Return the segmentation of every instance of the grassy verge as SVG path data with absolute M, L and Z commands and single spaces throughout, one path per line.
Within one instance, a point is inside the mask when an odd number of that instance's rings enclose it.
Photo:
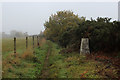
M 59 54 L 60 49 L 59 46 L 53 43 L 52 44 L 52 51 L 49 57 L 49 76 L 47 77 L 52 78 L 102 78 L 102 76 L 95 74 L 96 66 L 96 64 L 100 64 L 95 62 L 96 61 L 88 60 L 85 58 L 87 57 L 83 55 L 79 55 L 79 53 L 75 53 L 65 54 L 66 53 L 62 54 Z
M 13 54 L 9 54 L 5 57 L 7 58 L 4 58 L 3 63 L 3 67 L 2 71 L 3 69 L 2 77 L 5 78 L 37 78 L 37 74 L 38 75 L 40 74 L 43 67 L 45 57 L 48 49 L 48 45 L 45 41 L 44 39 L 43 41 L 41 40 L 42 44 L 41 42 L 40 46 L 41 44 L 40 48 L 36 48 L 34 49 L 35 53 L 33 53 L 33 51 L 32 47 L 30 47 L 21 54 L 17 53 L 17 56 L 15 57 L 14 58 Z
M 6 38 L 4 39 L 3 37 L 2 42 L 2 55 L 4 60 L 8 55 L 13 53 L 14 47 L 14 42 L 13 38 Z M 24 52 L 26 49 L 26 39 L 24 38 L 17 38 L 16 41 L 16 52 L 20 54 L 24 53 Z M 31 48 L 32 46 L 32 38 L 29 37 L 28 42 L 28 47 Z M 37 41 L 35 38 L 36 41 L 35 42 Z M 37 43 L 35 43 L 35 44 L 36 44 Z
M 119 70 L 118 66 L 119 66 L 117 62 L 119 61 L 116 61 L 116 67 L 114 62 L 114 65 L 111 64 L 109 59 L 106 57 L 103 56 L 99 57 L 101 56 L 96 57 L 92 57 L 89 55 L 79 55 L 79 53 L 61 53 L 60 55 L 60 52 L 61 48 L 57 45 L 51 42 L 52 44 L 52 48 L 51 53 L 49 57 L 49 76 L 47 77 L 52 78 L 109 78 L 107 79 L 112 78 L 119 78 Z
M 35 73 L 32 73 L 32 72 L 34 69 L 33 64 L 34 66 L 34 64 L 33 60 L 34 56 L 31 49 L 29 49 L 25 51 L 22 55 L 18 54 L 17 55 L 15 58 L 14 55 L 9 54 L 6 58 L 6 59 L 3 60 L 3 66 L 2 64 L 3 68 L 2 71 L 3 69 L 3 76 L 2 74 L 3 78 L 20 78 L 24 77 L 22 78 L 29 77 Z M 30 59 L 31 58 L 33 59 Z

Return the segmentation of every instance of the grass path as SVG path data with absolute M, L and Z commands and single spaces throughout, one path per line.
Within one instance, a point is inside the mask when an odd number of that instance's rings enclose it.
M 76 53 L 68 54 L 59 54 L 59 52 L 61 48 L 59 48 L 59 46 L 51 42 L 49 42 L 47 43 L 49 48 L 48 49 L 45 60 L 44 59 L 44 64 L 43 68 L 39 77 L 42 78 L 86 78 L 84 77 L 93 78 L 97 78 L 101 76 L 99 76 L 94 74 L 95 66 L 96 63 L 93 62 L 85 59 L 85 56 L 80 56 L 80 55 Z
M 40 78 L 115 78 L 117 77 L 116 72 L 114 69 L 114 67 L 112 66 L 109 68 L 107 68 L 105 67 L 109 65 L 107 64 L 103 64 L 103 62 L 92 60 L 94 59 L 87 59 L 87 57 L 83 55 L 79 55 L 79 53 L 65 53 L 59 54 L 59 53 L 61 49 L 59 46 L 54 43 L 50 42 L 49 43 L 48 47 L 49 45 L 48 54 L 47 52 L 46 58 L 44 63 L 44 67 L 41 74 Z M 108 75 L 107 73 L 111 73 L 112 74 L 108 74 L 112 77 L 110 77 L 106 76 Z
M 50 48 L 49 48 L 44 62 L 43 71 L 42 69 L 40 78 L 44 78 L 48 77 L 49 73 L 48 65 L 48 61 L 50 52 Z

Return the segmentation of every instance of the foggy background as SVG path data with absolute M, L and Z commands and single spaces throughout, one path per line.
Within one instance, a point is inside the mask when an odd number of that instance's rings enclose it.
M 90 19 L 92 17 L 94 19 L 96 19 L 98 17 L 107 17 L 112 18 L 112 22 L 114 20 L 118 20 L 118 3 L 116 2 L 37 2 L 31 2 L 33 3 L 27 2 L 18 2 L 20 3 L 14 2 L 3 3 L 2 6 L 2 32 L 9 34 L 11 30 L 14 30 L 29 34 L 29 35 L 38 34 L 41 32 L 39 31 L 44 31 L 44 22 L 48 20 L 50 15 L 56 13 L 57 11 L 66 10 L 70 10 L 74 12 L 74 13 L 79 15 L 79 17 L 83 17 L 82 16 L 86 17 L 86 19 Z

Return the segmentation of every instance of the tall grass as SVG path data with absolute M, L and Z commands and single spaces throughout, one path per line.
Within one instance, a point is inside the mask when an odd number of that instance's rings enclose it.
M 14 49 L 14 39 L 12 38 L 6 38 L 4 39 L 3 37 L 2 42 L 2 54 L 4 59 L 8 54 L 12 54 Z M 17 38 L 16 41 L 16 52 L 20 54 L 22 54 L 26 49 L 26 38 Z M 28 48 L 31 48 L 32 49 L 33 44 L 32 37 L 29 37 L 28 40 Z M 37 43 L 36 36 L 34 42 L 36 43 L 34 43 L 36 47 L 37 45 Z
M 48 48 L 48 46 L 45 39 L 41 39 L 40 41 L 41 43 L 39 48 L 36 48 L 34 49 L 35 53 L 33 53 L 32 44 L 30 46 L 30 42 L 29 45 L 28 49 L 23 49 L 26 47 L 22 48 L 22 45 L 25 45 L 24 42 L 20 42 L 23 41 L 24 41 L 24 39 L 20 39 L 18 40 L 19 42 L 17 46 L 20 47 L 17 49 L 22 50 L 23 50 L 23 53 L 19 54 L 21 53 L 15 53 L 17 54 L 15 58 L 11 53 L 9 53 L 6 51 L 8 55 L 4 58 L 3 63 L 3 67 L 2 65 L 3 70 L 2 77 L 5 78 L 37 78 L 37 74 L 39 76 L 43 67 L 44 61 Z M 12 51 L 12 49 L 11 49 L 7 51 Z M 32 43 L 32 39 L 28 39 L 31 40 Z

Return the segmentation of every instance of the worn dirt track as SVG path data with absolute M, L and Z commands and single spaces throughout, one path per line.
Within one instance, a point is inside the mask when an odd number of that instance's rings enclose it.
M 50 50 L 49 48 L 45 59 L 45 60 L 42 72 L 41 73 L 40 78 L 48 78 L 49 74 L 48 63 L 49 56 L 50 52 Z

